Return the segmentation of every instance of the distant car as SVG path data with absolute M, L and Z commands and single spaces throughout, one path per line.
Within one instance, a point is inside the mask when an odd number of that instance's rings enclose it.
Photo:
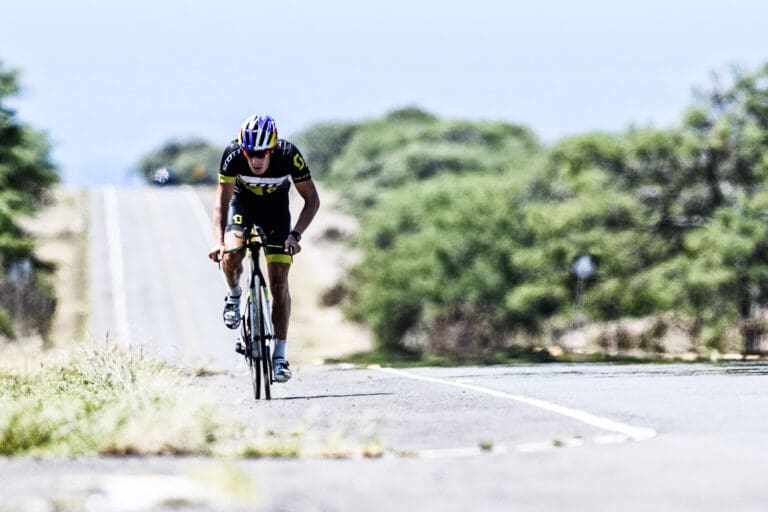
M 161 186 L 178 184 L 178 179 L 174 171 L 170 168 L 166 167 L 163 167 L 158 169 L 153 173 L 152 178 L 152 182 L 156 185 Z

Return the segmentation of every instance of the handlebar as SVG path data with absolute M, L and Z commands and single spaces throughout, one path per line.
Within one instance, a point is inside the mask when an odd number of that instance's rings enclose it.
M 253 225 L 253 226 L 244 230 L 243 235 L 244 242 L 242 246 L 233 249 L 225 250 L 224 253 L 232 253 L 247 249 L 248 248 L 256 248 L 267 247 L 266 239 L 266 234 L 261 226 Z M 292 258 L 294 256 L 295 250 L 293 246 L 289 246 L 288 252 Z M 215 260 L 221 269 L 221 259 L 218 258 Z

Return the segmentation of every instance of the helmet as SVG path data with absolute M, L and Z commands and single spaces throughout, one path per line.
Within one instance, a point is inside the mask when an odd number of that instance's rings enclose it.
M 238 142 L 242 148 L 251 151 L 270 149 L 275 148 L 277 141 L 277 127 L 274 119 L 267 115 L 262 116 L 252 115 L 245 120 L 241 126 L 238 137 Z

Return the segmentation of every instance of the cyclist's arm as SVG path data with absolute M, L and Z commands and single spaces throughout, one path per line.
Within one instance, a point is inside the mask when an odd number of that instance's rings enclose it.
M 293 184 L 304 201 L 304 205 L 300 213 L 297 222 L 292 229 L 303 234 L 312 221 L 319 208 L 320 202 L 318 192 L 313 181 L 310 179 Z
M 213 216 L 213 233 L 215 246 L 209 255 L 212 259 L 217 248 L 222 251 L 224 247 L 224 241 L 225 225 L 227 218 L 228 207 L 234 191 L 235 184 L 221 182 L 218 186 L 216 196 L 214 203 Z

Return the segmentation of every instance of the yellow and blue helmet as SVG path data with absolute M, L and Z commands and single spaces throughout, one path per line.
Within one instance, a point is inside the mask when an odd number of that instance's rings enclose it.
M 252 115 L 243 122 L 240 129 L 238 137 L 238 142 L 242 148 L 248 151 L 252 151 L 272 149 L 276 146 L 278 134 L 275 120 L 271 117 L 267 115 Z

